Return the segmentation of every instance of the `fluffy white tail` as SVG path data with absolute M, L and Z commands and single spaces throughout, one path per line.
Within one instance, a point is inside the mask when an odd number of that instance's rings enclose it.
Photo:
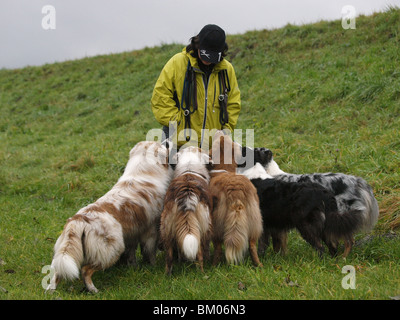
M 183 252 L 185 256 L 188 260 L 194 261 L 196 259 L 198 251 L 199 246 L 199 242 L 197 238 L 193 235 L 191 234 L 187 234 L 189 235 L 186 235 L 183 241 L 183 247 L 182 245 Z
M 71 220 L 65 227 L 64 231 L 57 241 L 54 249 L 55 253 L 53 258 L 52 265 L 58 277 L 61 278 L 71 280 L 79 278 L 80 268 L 84 259 L 84 256 L 82 244 L 82 237 L 86 223 L 78 220 Z
M 79 268 L 74 258 L 67 254 L 60 254 L 56 257 L 55 257 L 52 263 L 52 267 L 56 270 L 58 276 L 65 279 L 72 280 L 78 278 L 79 278 Z

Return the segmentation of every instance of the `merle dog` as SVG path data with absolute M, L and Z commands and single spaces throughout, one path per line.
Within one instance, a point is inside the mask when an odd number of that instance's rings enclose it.
M 344 240 L 345 244 L 345 249 L 344 256 L 348 255 L 354 243 L 354 234 L 361 231 L 371 231 L 377 221 L 379 213 L 378 205 L 373 193 L 372 189 L 364 179 L 354 176 L 341 173 L 290 174 L 282 171 L 273 159 L 273 155 L 270 149 L 262 148 L 252 148 L 242 147 L 242 153 L 244 157 L 254 159 L 254 164 L 260 163 L 267 173 L 277 181 L 292 183 L 312 183 L 317 184 L 323 187 L 333 194 L 336 201 L 337 211 L 337 215 L 332 215 L 332 219 L 327 219 L 324 226 L 325 234 L 324 236 L 329 248 L 330 253 L 333 255 L 337 253 L 338 245 L 340 240 Z M 275 251 L 282 250 L 284 251 L 287 239 L 286 232 L 281 231 L 271 230 L 270 234 L 272 238 Z M 242 161 L 242 166 L 249 165 Z

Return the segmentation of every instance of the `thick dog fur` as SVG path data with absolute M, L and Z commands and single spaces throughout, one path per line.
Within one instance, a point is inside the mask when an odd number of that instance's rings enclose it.
M 209 245 L 211 229 L 211 216 L 212 206 L 209 188 L 209 174 L 206 166 L 209 162 L 209 155 L 203 152 L 198 147 L 187 147 L 180 150 L 177 154 L 177 164 L 175 170 L 174 177 L 167 191 L 164 203 L 164 209 L 161 215 L 161 225 L 160 229 L 162 242 L 166 253 L 166 273 L 171 275 L 172 269 L 174 248 L 177 248 L 178 254 L 182 255 L 187 259 L 193 261 L 197 259 L 203 272 L 203 257 L 208 258 L 209 252 Z
M 264 225 L 264 243 L 267 244 L 269 235 L 272 235 L 275 248 L 281 250 L 284 254 L 286 251 L 286 237 L 283 243 L 277 242 L 276 237 L 280 235 L 286 236 L 287 231 L 291 229 L 296 228 L 305 240 L 322 255 L 324 251 L 323 242 L 328 246 L 331 255 L 336 255 L 336 248 L 331 239 L 344 238 L 348 241 L 361 217 L 357 212 L 351 212 L 340 215 L 338 209 L 334 194 L 319 184 L 311 182 L 290 182 L 278 180 L 267 175 L 265 170 L 259 162 L 254 167 L 245 171 L 243 174 L 248 177 L 257 189 Z M 259 244 L 259 248 L 263 251 L 263 247 Z
M 123 174 L 111 190 L 95 202 L 81 209 L 71 218 L 67 222 L 61 235 L 55 245 L 52 267 L 56 270 L 48 289 L 55 290 L 60 280 L 79 278 L 79 270 L 81 269 L 82 278 L 88 290 L 92 292 L 98 292 L 91 279 L 94 272 L 108 268 L 117 262 L 123 254 L 127 257 L 127 262 L 136 265 L 136 250 L 140 241 L 143 255 L 154 265 L 158 236 L 157 228 L 163 206 L 163 200 L 169 183 L 172 177 L 172 171 L 168 164 L 168 149 L 159 143 L 150 141 L 144 141 L 138 143 L 130 152 L 130 158 Z
M 330 252 L 336 254 L 340 240 L 344 240 L 345 246 L 344 256 L 348 255 L 354 243 L 354 234 L 362 231 L 367 232 L 371 230 L 375 225 L 378 219 L 379 213 L 379 208 L 373 193 L 372 189 L 364 179 L 354 176 L 341 173 L 324 173 L 302 174 L 289 174 L 282 171 L 274 160 L 272 153 L 269 149 L 263 148 L 242 148 L 242 155 L 246 157 L 248 153 L 252 153 L 255 163 L 260 163 L 265 169 L 267 174 L 271 175 L 274 179 L 285 182 L 298 183 L 315 183 L 324 187 L 334 195 L 337 205 L 338 215 L 333 215 L 334 219 L 325 222 L 325 237 L 330 243 Z M 275 250 L 279 250 L 285 244 L 287 237 L 283 232 L 279 234 L 272 235 Z
M 225 247 L 225 256 L 228 263 L 237 264 L 242 261 L 248 248 L 254 265 L 261 266 L 257 252 L 257 243 L 262 233 L 262 222 L 257 191 L 251 182 L 244 176 L 236 174 L 236 164 L 235 157 L 241 157 L 241 149 L 239 145 L 235 144 L 229 136 L 224 136 L 222 132 L 217 132 L 214 137 L 211 151 L 213 162 L 213 170 L 210 171 L 211 176 L 210 185 L 210 189 L 213 201 L 213 209 L 212 218 L 213 224 L 214 264 L 219 263 L 222 253 L 222 243 Z

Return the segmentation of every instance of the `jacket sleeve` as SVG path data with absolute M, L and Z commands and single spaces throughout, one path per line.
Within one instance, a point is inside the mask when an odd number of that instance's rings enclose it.
M 175 85 L 175 77 L 176 71 L 174 65 L 174 58 L 171 58 L 163 68 L 157 81 L 154 88 L 151 100 L 152 111 L 156 119 L 161 125 L 168 126 L 170 121 L 176 121 L 179 123 L 181 120 L 181 112 L 177 107 L 174 99 Z
M 228 102 L 227 109 L 229 120 L 227 124 L 223 126 L 223 129 L 229 129 L 232 133 L 236 126 L 241 108 L 240 90 L 239 89 L 237 79 L 232 65 L 229 72 L 228 70 L 228 75 L 231 89 L 228 95 Z

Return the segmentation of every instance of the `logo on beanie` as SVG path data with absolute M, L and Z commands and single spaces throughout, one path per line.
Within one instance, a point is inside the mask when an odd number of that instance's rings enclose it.
M 210 54 L 207 53 L 206 50 L 200 50 L 200 55 L 204 55 L 205 56 L 209 59 L 210 59 Z

